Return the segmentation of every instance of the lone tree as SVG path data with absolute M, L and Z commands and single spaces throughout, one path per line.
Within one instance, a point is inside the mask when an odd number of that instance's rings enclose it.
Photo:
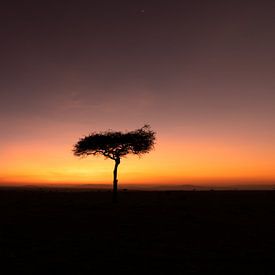
M 154 147 L 155 141 L 155 132 L 151 130 L 150 125 L 145 124 L 142 128 L 133 131 L 127 132 L 123 132 L 107 131 L 98 133 L 94 132 L 89 135 L 82 138 L 74 145 L 73 151 L 76 156 L 102 155 L 106 158 L 109 158 L 115 161 L 115 164 L 113 172 L 113 202 L 117 202 L 117 186 L 118 182 L 117 177 L 117 170 L 120 163 L 121 158 L 129 154 L 132 154 L 140 156 L 143 154 L 148 153 Z

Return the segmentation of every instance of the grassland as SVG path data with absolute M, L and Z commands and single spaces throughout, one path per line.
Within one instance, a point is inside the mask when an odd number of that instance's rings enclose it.
M 0 244 L 1 274 L 147 274 L 275 274 L 275 191 L 165 191 L 151 192 L 125 191 L 119 193 L 119 203 L 114 206 L 111 202 L 111 191 L 85 191 L 69 189 L 2 189 L 0 191 Z

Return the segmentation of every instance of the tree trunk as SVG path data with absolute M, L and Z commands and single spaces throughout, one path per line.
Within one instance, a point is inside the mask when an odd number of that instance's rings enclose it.
M 119 158 L 115 160 L 115 166 L 113 172 L 113 203 L 117 203 L 117 187 L 118 183 L 117 176 L 117 170 L 118 166 L 120 163 L 120 158 Z

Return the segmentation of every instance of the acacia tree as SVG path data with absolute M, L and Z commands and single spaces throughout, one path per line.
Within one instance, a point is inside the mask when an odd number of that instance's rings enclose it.
M 74 145 L 73 151 L 76 156 L 103 155 L 105 158 L 109 158 L 115 161 L 115 164 L 113 172 L 113 202 L 117 202 L 117 187 L 118 183 L 117 176 L 117 170 L 120 163 L 122 157 L 124 157 L 129 154 L 132 154 L 140 156 L 143 154 L 148 153 L 154 147 L 155 141 L 155 132 L 151 130 L 150 125 L 145 124 L 142 128 L 133 131 L 127 132 L 106 131 L 104 132 L 94 132 L 89 135 L 82 138 Z

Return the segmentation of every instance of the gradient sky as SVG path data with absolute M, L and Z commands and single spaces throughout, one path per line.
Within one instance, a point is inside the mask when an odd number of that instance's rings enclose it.
M 0 183 L 111 183 L 113 162 L 102 158 L 77 159 L 71 152 L 73 144 L 81 137 L 89 132 L 108 129 L 119 130 L 132 130 L 140 127 L 148 122 L 157 133 L 157 142 L 155 150 L 141 159 L 131 156 L 122 161 L 119 172 L 119 181 L 125 183 L 213 183 L 218 184 L 246 182 L 275 182 L 275 0 L 204 1 L 179 1 L 80 1 L 11 1 L 1 1 L 0 14 L 0 58 L 1 62 L 0 101 Z

